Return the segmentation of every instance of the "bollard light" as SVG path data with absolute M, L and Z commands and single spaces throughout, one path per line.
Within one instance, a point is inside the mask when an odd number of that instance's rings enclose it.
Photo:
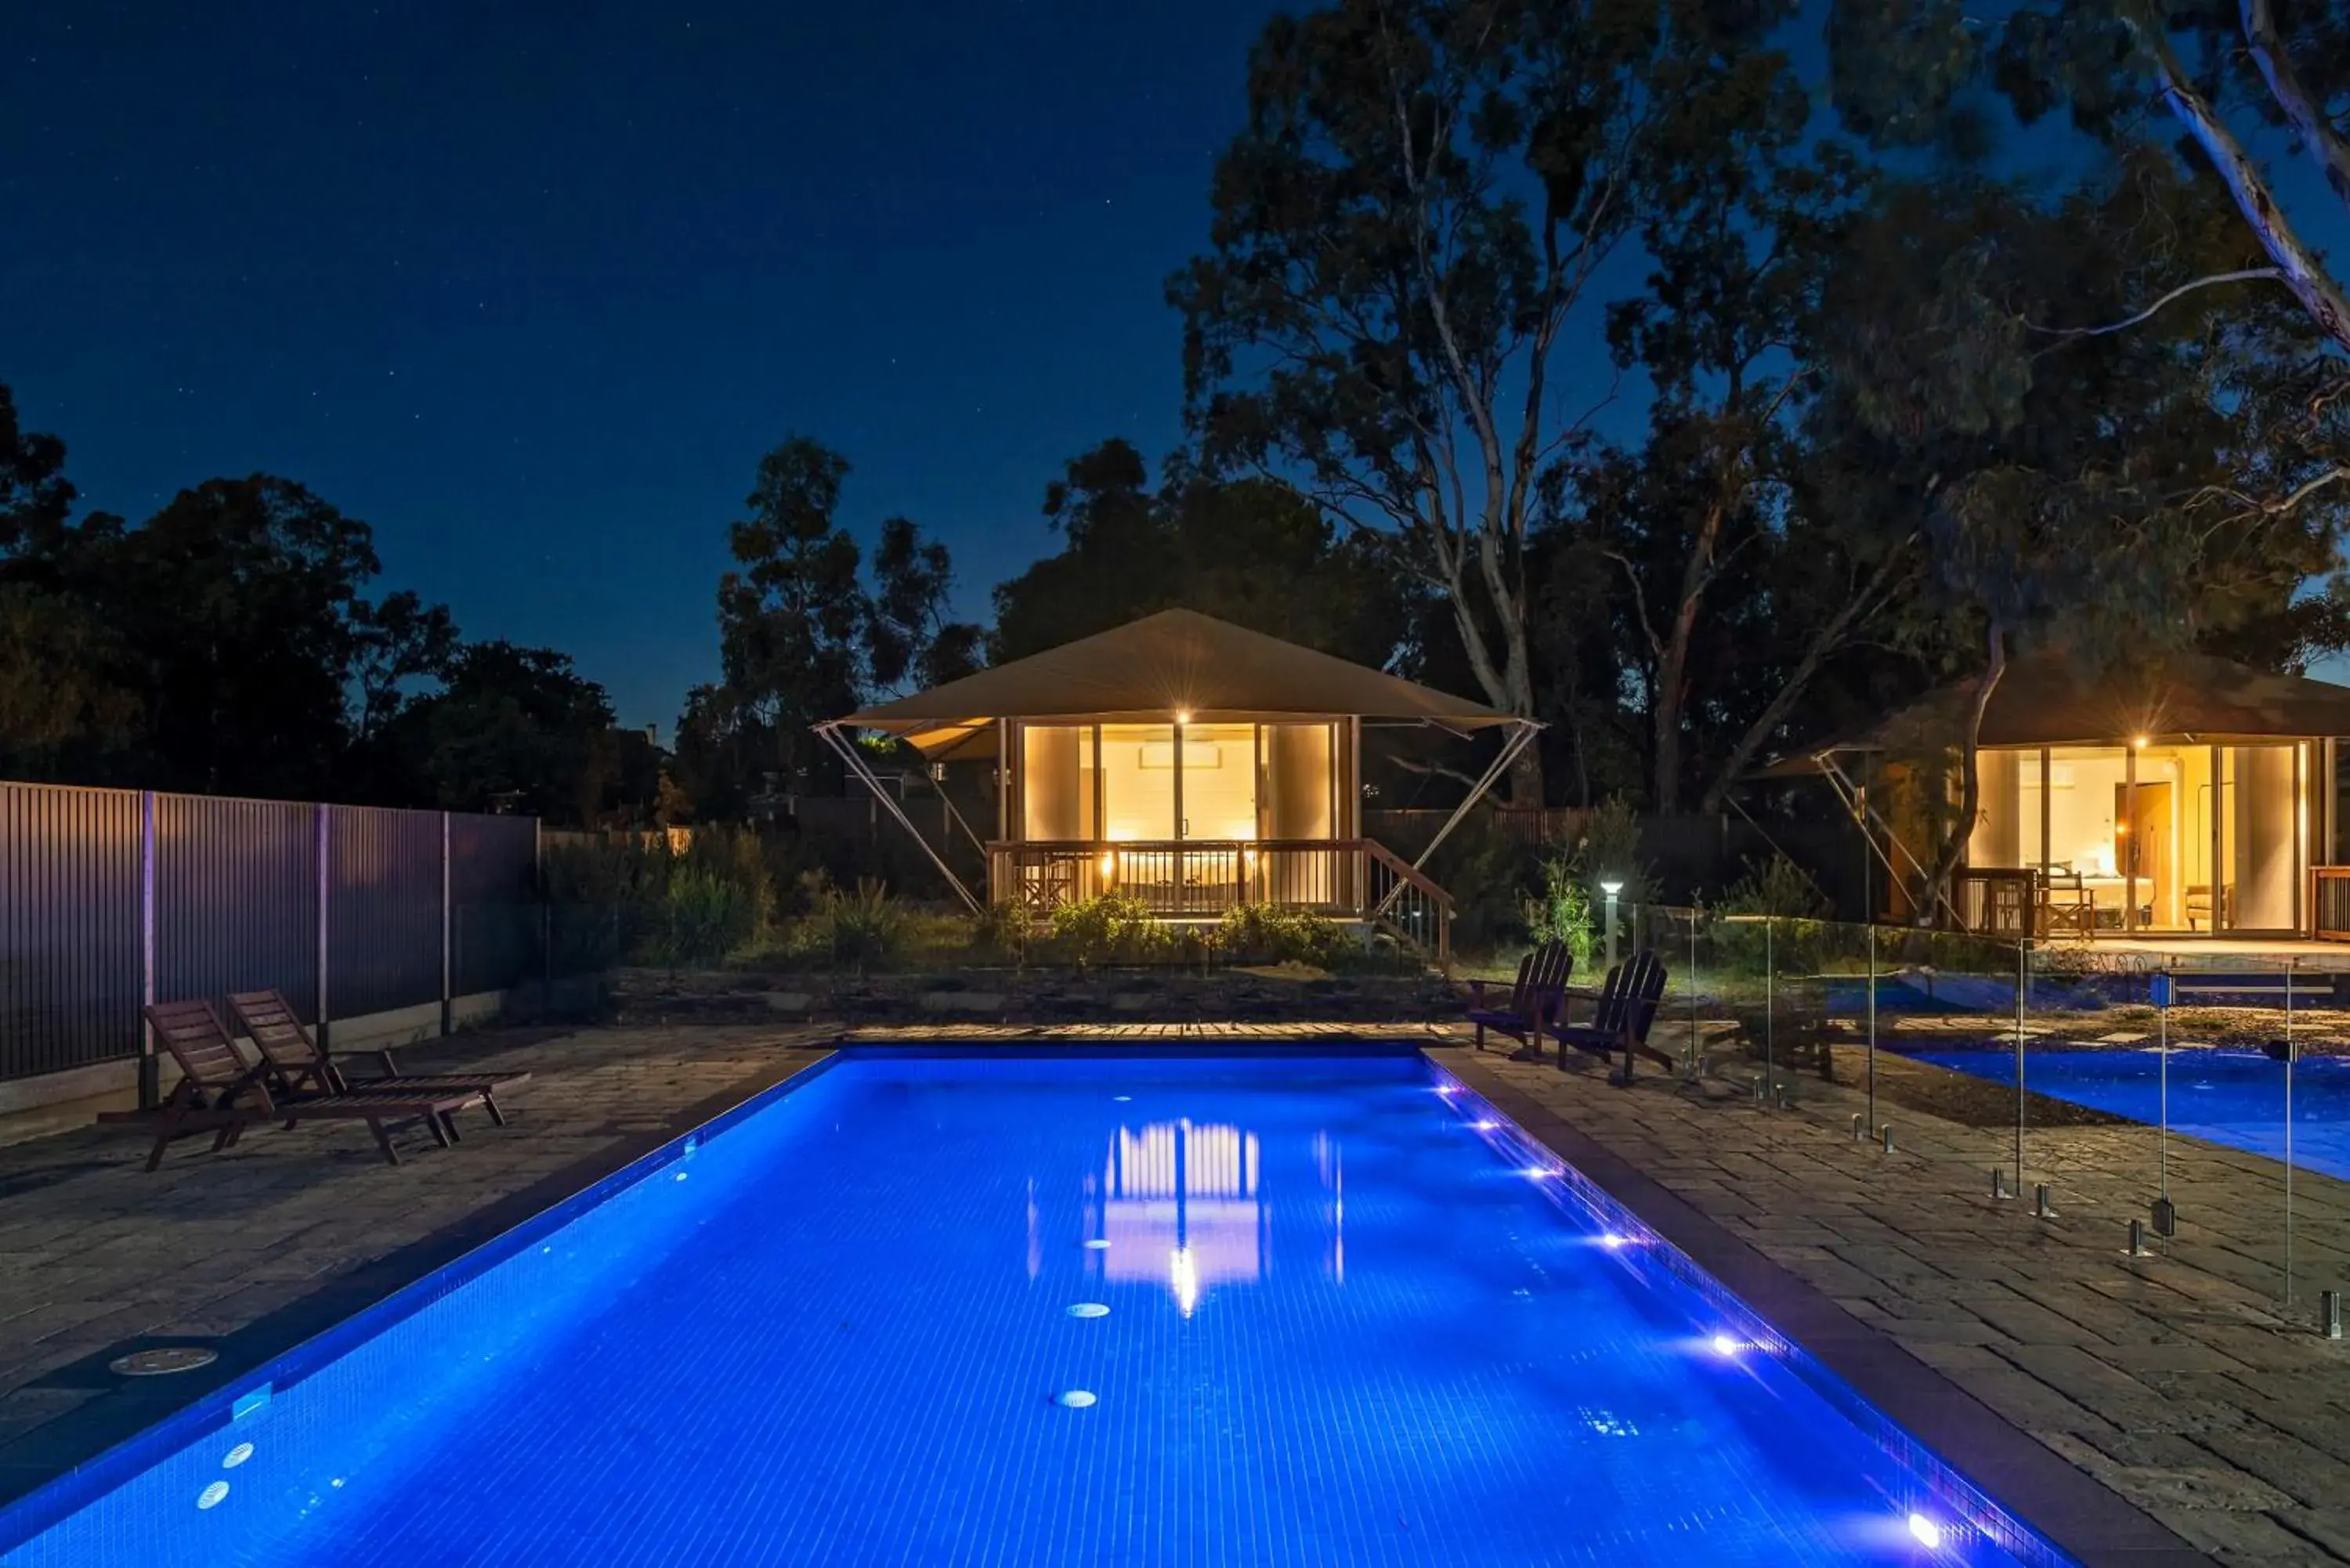
M 1617 928 L 1618 899 L 1623 885 L 1620 880 L 1607 880 L 1600 884 L 1604 898 L 1605 919 L 1605 943 L 1607 966 L 1612 969 L 1617 962 Z
M 2323 1336 L 2330 1340 L 2340 1340 L 2343 1336 L 2341 1292 L 2329 1290 L 2321 1293 L 2319 1329 Z

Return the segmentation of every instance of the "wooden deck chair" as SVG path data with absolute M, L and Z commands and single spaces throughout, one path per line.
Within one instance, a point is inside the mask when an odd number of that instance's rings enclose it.
M 1572 969 L 1572 955 L 1564 941 L 1550 940 L 1539 944 L 1523 956 L 1507 1005 L 1487 1006 L 1482 981 L 1471 981 L 1467 1020 L 1475 1026 L 1474 1048 L 1482 1052 L 1488 1029 L 1520 1041 L 1522 1046 L 1539 1057 L 1543 1029 L 1564 1016 L 1565 990 Z
M 215 1151 L 237 1143 L 247 1124 L 281 1119 L 289 1129 L 306 1118 L 366 1121 L 390 1164 L 400 1163 L 387 1125 L 413 1117 L 422 1119 L 442 1147 L 452 1144 L 443 1117 L 473 1099 L 470 1095 L 331 1093 L 281 1103 L 270 1095 L 267 1082 L 273 1071 L 266 1061 L 248 1064 L 207 1001 L 149 1004 L 142 1010 L 161 1045 L 180 1067 L 182 1076 L 163 1107 L 107 1119 L 156 1119 L 158 1135 L 145 1168 L 156 1169 L 170 1141 L 183 1132 L 213 1127 Z
M 1580 1025 L 1562 1023 L 1557 1030 L 1562 1068 L 1569 1047 L 1606 1058 L 1620 1048 L 1625 1054 L 1624 1079 L 1630 1080 L 1636 1057 L 1644 1054 L 1669 1067 L 1674 1064 L 1669 1056 L 1646 1043 L 1667 983 L 1667 970 L 1654 953 L 1644 950 L 1610 970 L 1598 998 L 1592 1022 Z
M 229 1005 L 240 1029 L 251 1039 L 272 1072 L 272 1082 L 283 1097 L 298 1098 L 334 1094 L 467 1095 L 482 1105 L 495 1126 L 507 1125 L 495 1098 L 496 1094 L 529 1080 L 529 1073 L 463 1074 L 409 1074 L 400 1072 L 389 1048 L 367 1052 L 381 1067 L 376 1075 L 353 1078 L 320 1046 L 281 992 L 274 989 L 230 995 Z M 452 1116 L 443 1116 L 444 1128 L 453 1139 L 456 1135 Z

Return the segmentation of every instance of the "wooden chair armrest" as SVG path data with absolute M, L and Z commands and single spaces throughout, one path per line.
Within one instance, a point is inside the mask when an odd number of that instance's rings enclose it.
M 1468 981 L 1470 1004 L 1473 1008 L 1481 1009 L 1484 1006 L 1485 995 L 1485 981 L 1472 978 Z
M 368 1054 L 374 1055 L 380 1064 L 383 1075 L 389 1077 L 399 1076 L 399 1069 L 390 1048 L 380 1048 Z

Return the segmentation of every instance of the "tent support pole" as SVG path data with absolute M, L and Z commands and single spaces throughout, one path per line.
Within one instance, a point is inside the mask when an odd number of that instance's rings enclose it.
M 1527 719 L 1513 720 L 1515 729 L 1492 763 L 1412 863 L 1412 870 L 1419 871 L 1462 819 L 1486 796 L 1529 742 L 1544 727 L 1538 722 Z M 1406 884 L 1399 881 L 1372 912 L 1372 918 L 1377 919 L 1401 893 Z
M 1817 759 L 1822 768 L 1822 774 L 1862 827 L 1863 836 L 1895 883 L 1900 882 L 1902 873 L 1867 829 L 1872 822 L 1885 829 L 1886 842 L 1898 851 L 1922 882 L 1928 877 L 1925 869 L 1875 809 L 1867 805 L 1862 788 L 1848 778 L 1831 754 L 1822 753 Z M 1964 929 L 1964 920 L 1946 893 L 1939 895 L 1940 904 L 1959 929 Z
M 1513 721 L 1516 728 L 1493 762 L 1412 863 L 1414 870 L 1422 869 L 1428 860 L 1470 811 L 1488 794 L 1520 753 L 1544 726 L 1537 721 L 1521 719 Z
M 974 915 L 983 913 L 983 905 L 907 816 L 902 808 L 855 750 L 854 744 L 841 738 L 838 722 L 825 722 L 811 728 L 841 758 L 849 770 L 914 840 Z

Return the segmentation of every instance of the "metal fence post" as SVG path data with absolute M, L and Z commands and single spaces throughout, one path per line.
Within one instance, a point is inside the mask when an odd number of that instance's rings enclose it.
M 452 1031 L 452 888 L 451 846 L 451 815 L 445 811 L 441 814 L 440 856 L 441 867 L 441 941 L 440 1033 L 445 1037 Z
M 137 1089 L 140 1108 L 153 1109 L 160 1101 L 159 1068 L 154 1033 L 142 1010 L 157 1000 L 157 815 L 156 795 L 151 790 L 140 793 L 140 964 L 141 981 L 140 1049 Z
M 317 1035 L 322 1048 L 329 1048 L 331 1041 L 331 1015 L 329 981 L 329 913 L 331 877 L 331 805 L 321 803 L 316 806 L 316 933 L 315 974 Z

